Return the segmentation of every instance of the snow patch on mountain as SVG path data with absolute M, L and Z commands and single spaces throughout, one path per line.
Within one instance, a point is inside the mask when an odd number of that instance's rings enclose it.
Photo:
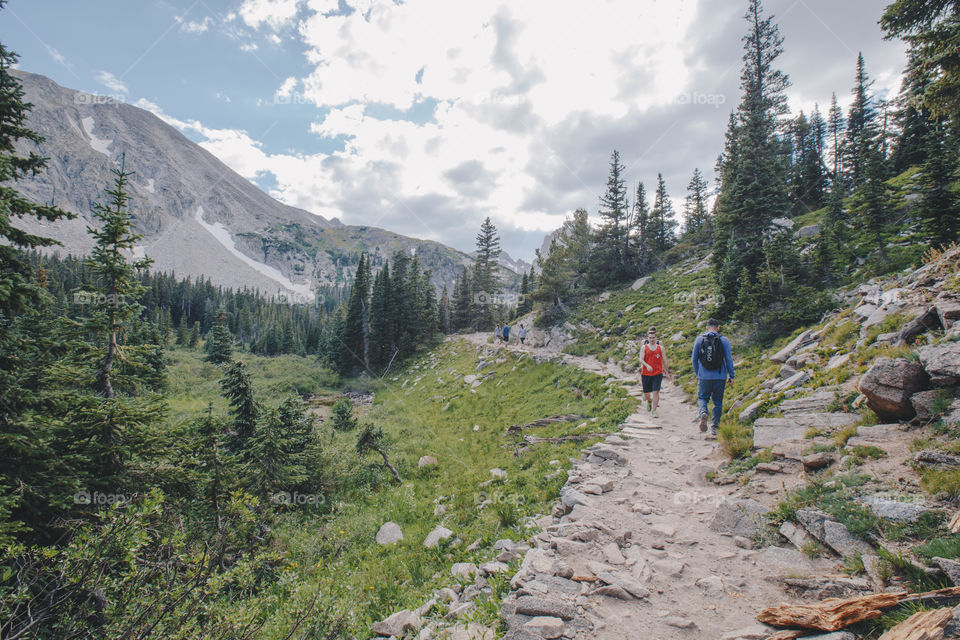
M 90 146 L 96 151 L 109 157 L 110 153 L 109 148 L 113 141 L 108 139 L 103 139 L 96 136 L 94 132 L 95 122 L 93 117 L 88 116 L 80 120 L 83 128 L 89 139 Z
M 203 220 L 203 207 L 199 206 L 196 211 L 195 220 L 206 230 L 225 248 L 233 255 L 260 273 L 279 283 L 288 290 L 296 294 L 302 299 L 297 301 L 312 301 L 314 297 L 312 287 L 307 283 L 298 284 L 294 283 L 281 272 L 275 268 L 255 260 L 238 250 L 229 232 L 220 222 L 210 223 Z

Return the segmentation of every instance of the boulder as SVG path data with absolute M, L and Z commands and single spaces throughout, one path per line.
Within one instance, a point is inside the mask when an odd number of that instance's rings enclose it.
M 782 349 L 770 357 L 770 361 L 777 364 L 784 364 L 790 356 L 799 348 L 814 341 L 811 337 L 812 330 L 806 330 L 792 340 Z
M 812 237 L 820 234 L 821 228 L 819 224 L 812 224 L 801 227 L 797 232 L 798 237 L 802 238 L 807 237 Z
M 739 413 L 738 420 L 743 423 L 748 423 L 754 419 L 759 411 L 759 410 L 766 400 L 766 398 L 761 398 L 752 403 Z
M 919 452 L 914 456 L 914 460 L 917 464 L 924 465 L 929 465 L 941 467 L 951 467 L 960 466 L 960 457 L 940 451 L 930 450 L 924 450 Z
M 391 521 L 383 524 L 377 532 L 375 540 L 380 545 L 386 545 L 393 544 L 403 539 L 403 534 L 399 525 Z
M 768 509 L 758 502 L 749 498 L 729 498 L 718 506 L 714 517 L 709 526 L 711 530 L 719 533 L 752 538 L 763 525 Z
M 832 519 L 829 515 L 814 509 L 799 509 L 796 514 L 797 520 L 808 533 L 841 556 L 849 556 L 858 551 L 863 554 L 873 554 L 873 548 L 867 543 L 853 536 L 844 525 Z
M 632 291 L 637 291 L 643 287 L 651 280 L 651 276 L 646 276 L 636 280 L 631 286 Z
M 876 496 L 872 496 L 862 500 L 863 503 L 870 507 L 874 514 L 879 517 L 898 522 L 916 522 L 921 515 L 930 511 L 930 508 L 923 505 L 896 501 L 883 498 Z
M 935 307 L 942 325 L 945 329 L 949 329 L 960 317 L 960 299 L 949 297 L 945 294 L 941 293 L 935 302 Z
M 578 505 L 584 505 L 588 503 L 588 498 L 581 492 L 567 486 L 565 486 L 561 489 L 560 496 L 561 503 L 568 509 L 572 509 Z
M 779 393 L 799 386 L 811 377 L 807 371 L 800 371 L 777 383 L 773 387 L 773 393 Z
M 790 541 L 798 550 L 802 551 L 815 540 L 802 528 L 789 521 L 785 521 L 781 526 L 779 530 L 780 534 Z
M 825 369 L 828 371 L 835 369 L 842 366 L 846 364 L 850 361 L 852 355 L 850 352 L 845 354 L 840 354 L 832 356 L 829 360 L 827 364 Z
M 423 543 L 426 548 L 433 548 L 437 546 L 441 540 L 449 539 L 452 536 L 453 532 L 445 527 L 441 526 L 437 526 L 428 534 Z
M 807 471 L 813 471 L 823 469 L 834 463 L 835 459 L 832 453 L 828 452 L 822 452 L 804 456 L 802 459 L 803 468 Z
M 760 449 L 786 442 L 803 440 L 807 429 L 790 418 L 761 418 L 754 421 L 754 447 Z
M 953 560 L 936 557 L 932 560 L 947 576 L 954 585 L 960 586 L 960 562 Z
M 564 624 L 562 620 L 556 617 L 542 616 L 538 616 L 531 619 L 524 624 L 524 629 L 529 631 L 542 638 L 549 639 L 560 638 L 564 632 Z
M 560 600 L 546 597 L 529 596 L 524 596 L 517 598 L 515 605 L 515 612 L 520 615 L 552 617 L 564 620 L 572 620 L 576 615 L 576 609 Z
M 898 342 L 911 343 L 918 336 L 928 331 L 939 329 L 943 328 L 936 306 L 929 308 L 907 324 L 899 331 L 898 338 Z
M 506 480 L 508 476 L 507 472 L 500 468 L 495 468 L 490 470 L 492 476 L 497 479 Z
M 725 633 L 720 637 L 720 640 L 765 640 L 775 633 L 776 629 L 760 623 Z
M 835 401 L 835 392 L 828 390 L 824 391 L 818 391 L 810 395 L 799 398 L 785 400 L 780 405 L 779 409 L 785 415 L 825 411 Z
M 778 375 L 781 379 L 785 380 L 790 378 L 798 373 L 797 369 L 792 366 L 788 364 L 781 365 Z
M 384 620 L 373 624 L 371 630 L 376 634 L 380 636 L 386 636 L 401 637 L 409 632 L 418 630 L 423 623 L 421 618 L 415 613 L 409 610 L 403 610 L 393 614 Z
M 418 461 L 418 468 L 422 468 L 430 466 L 434 466 L 438 464 L 438 461 L 435 457 L 427 455 L 428 456 L 422 456 Z
M 655 306 L 646 311 L 644 315 L 651 315 L 659 312 L 662 311 L 663 307 L 659 306 Z
M 930 379 L 931 385 L 939 387 L 952 387 L 960 385 L 960 342 L 945 342 L 940 344 L 922 347 L 919 353 L 921 362 Z
M 920 364 L 903 359 L 894 359 L 882 357 L 876 359 L 873 364 L 857 383 L 857 389 L 866 396 L 868 405 L 873 410 L 883 419 L 889 420 L 910 419 L 916 415 L 909 398 L 915 393 L 924 389 L 931 378 Z
M 942 389 L 935 389 L 931 390 L 916 392 L 909 398 L 916 415 L 916 419 L 923 424 L 929 422 L 935 417 L 933 414 L 934 406 L 940 399 L 943 394 L 949 394 L 949 392 Z
M 465 577 L 469 578 L 478 574 L 480 569 L 473 563 L 459 562 L 461 563 L 454 563 L 451 568 L 450 572 L 453 577 Z

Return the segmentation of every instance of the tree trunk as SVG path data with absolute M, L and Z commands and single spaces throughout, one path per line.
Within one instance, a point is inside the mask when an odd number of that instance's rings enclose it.
M 398 472 L 395 467 L 391 464 L 385 451 L 380 448 L 375 449 L 383 458 L 385 466 L 390 470 L 395 479 L 398 483 L 402 484 L 402 480 Z

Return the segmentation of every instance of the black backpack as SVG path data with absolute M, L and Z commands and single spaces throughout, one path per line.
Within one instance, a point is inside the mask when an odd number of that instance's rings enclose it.
M 699 362 L 705 369 L 713 371 L 719 370 L 722 366 L 724 361 L 724 355 L 722 341 L 719 335 L 714 333 L 705 335 L 701 344 L 699 355 Z

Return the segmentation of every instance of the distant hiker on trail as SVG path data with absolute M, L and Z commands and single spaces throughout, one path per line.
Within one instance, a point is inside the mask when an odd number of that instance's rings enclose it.
M 525 344 L 525 340 L 527 333 L 527 332 L 523 324 L 521 324 L 518 331 L 518 336 L 521 343 L 521 344 Z
M 500 324 L 497 324 L 495 330 L 495 341 L 499 342 L 502 338 L 502 329 Z
M 712 398 L 714 404 L 712 418 L 710 422 L 710 435 L 716 437 L 721 417 L 724 392 L 727 379 L 732 384 L 734 377 L 734 369 L 730 341 L 719 334 L 720 324 L 718 320 L 711 318 L 706 325 L 707 332 L 696 339 L 692 353 L 693 370 L 698 380 L 699 427 L 701 432 L 707 431 L 709 400 Z
M 503 327 L 502 332 L 502 338 L 504 342 L 508 343 L 509 342 L 510 326 L 505 324 Z
M 658 340 L 656 327 L 651 326 L 648 331 L 646 339 L 641 348 L 640 360 L 641 370 L 641 382 L 644 395 L 647 405 L 647 410 L 651 412 L 654 418 L 658 417 L 657 408 L 658 410 L 660 391 L 664 374 L 669 375 L 667 361 L 662 343 Z

